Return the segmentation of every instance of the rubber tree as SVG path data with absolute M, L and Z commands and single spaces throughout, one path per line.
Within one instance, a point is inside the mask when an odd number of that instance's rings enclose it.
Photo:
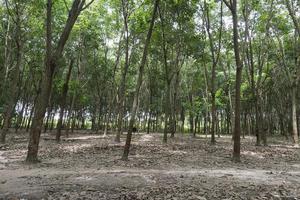
M 40 92 L 38 95 L 35 107 L 34 114 L 30 131 L 28 150 L 27 154 L 26 161 L 30 163 L 34 163 L 38 162 L 38 152 L 41 130 L 43 125 L 43 121 L 48 103 L 52 86 L 53 76 L 54 78 L 54 72 L 58 65 L 58 60 L 62 55 L 63 51 L 72 29 L 76 21 L 82 10 L 88 7 L 93 1 L 86 4 L 86 0 L 74 0 L 70 9 L 69 10 L 68 17 L 62 32 L 56 45 L 56 46 L 53 50 L 52 45 L 52 8 L 53 4 L 52 0 L 47 0 L 46 23 L 46 46 L 45 65 L 45 69 L 43 73 L 42 81 L 40 87 Z
M 167 143 L 167 136 L 169 129 L 171 119 L 171 83 L 173 78 L 173 74 L 171 71 L 171 67 L 168 63 L 167 53 L 166 34 L 165 29 L 164 10 L 160 8 L 159 9 L 159 15 L 161 24 L 162 38 L 162 39 L 163 61 L 165 73 L 165 84 L 166 92 L 165 103 L 164 110 L 165 108 L 164 126 L 163 143 Z
M 294 146 L 299 146 L 298 126 L 297 121 L 297 89 L 299 81 L 300 71 L 300 19 L 299 15 L 297 16 L 295 8 L 295 6 L 297 6 L 297 2 L 292 0 L 286 0 L 284 1 L 290 17 L 292 19 L 295 30 L 295 67 L 293 76 L 291 78 L 293 79 L 291 84 L 292 96 L 291 101 L 292 99 L 292 118 L 293 136 Z M 294 5 L 293 3 L 294 1 L 296 5 Z
M 16 62 L 15 66 L 13 68 L 10 74 L 12 76 L 11 80 L 8 84 L 8 94 L 7 94 L 5 99 L 6 99 L 4 107 L 4 114 L 3 118 L 4 118 L 3 126 L 1 132 L 1 143 L 5 143 L 6 139 L 6 135 L 9 131 L 9 129 L 15 106 L 18 100 L 18 91 L 19 93 L 18 87 L 20 78 L 20 74 L 22 62 L 22 54 L 23 44 L 21 27 L 22 19 L 22 13 L 24 10 L 25 5 L 22 3 L 17 1 L 12 5 L 6 0 L 5 2 L 8 13 L 12 20 L 15 27 L 14 36 L 13 35 L 16 48 L 15 58 Z
M 138 73 L 138 75 L 135 89 L 133 102 L 131 110 L 131 113 L 126 141 L 123 154 L 122 156 L 122 160 L 128 160 L 128 158 L 131 142 L 132 135 L 134 123 L 135 123 L 135 119 L 137 112 L 140 89 L 143 81 L 144 70 L 147 61 L 148 49 L 149 48 L 153 30 L 155 22 L 157 12 L 160 0 L 155 0 L 151 19 L 145 43 L 141 62 L 139 66 Z
M 59 118 L 57 124 L 56 137 L 56 141 L 58 142 L 60 141 L 61 133 L 62 126 L 64 113 L 66 105 L 68 89 L 69 89 L 69 83 L 73 66 L 74 65 L 74 61 L 75 60 L 71 59 L 66 76 L 65 81 L 63 85 L 61 97 L 60 106 Z
M 129 30 L 128 26 L 129 12 L 129 0 L 122 0 L 122 10 L 124 27 L 125 39 L 125 63 L 123 68 L 122 69 L 122 73 L 118 97 L 119 95 L 118 110 L 118 126 L 117 133 L 115 139 L 116 142 L 120 142 L 120 137 L 122 132 L 122 128 L 124 113 L 124 103 L 126 88 L 126 78 L 129 67 Z
M 237 5 L 237 1 L 235 0 L 223 0 L 223 1 L 229 9 L 231 11 L 233 24 L 233 45 L 235 57 L 236 71 L 235 96 L 235 102 L 234 129 L 233 138 L 234 142 L 233 149 L 233 161 L 238 162 L 240 162 L 240 142 L 241 130 L 240 121 L 241 95 L 242 72 L 243 66 L 240 57 L 239 39 L 238 26 L 238 18 Z
M 216 124 L 217 119 L 216 116 L 216 69 L 219 61 L 220 55 L 221 43 L 222 35 L 223 15 L 223 4 L 221 1 L 220 12 L 220 26 L 217 32 L 218 34 L 217 39 L 217 43 L 215 40 L 213 35 L 213 31 L 211 25 L 210 8 L 207 2 L 205 0 L 204 2 L 205 24 L 208 37 L 209 41 L 209 45 L 211 56 L 212 63 L 210 84 L 211 102 L 211 114 L 212 118 L 211 129 L 211 144 L 215 144 L 216 142 L 215 138 Z M 215 47 L 214 43 L 215 43 L 219 44 Z

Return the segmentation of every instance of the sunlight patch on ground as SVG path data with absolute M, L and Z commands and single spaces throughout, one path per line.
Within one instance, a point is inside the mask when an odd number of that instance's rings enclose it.
M 145 180 L 147 182 L 155 184 L 156 182 L 151 175 L 141 175 Z
M 294 168 L 299 168 L 300 170 L 300 164 L 293 164 L 290 166 L 296 167 Z
M 77 152 L 82 149 L 84 148 L 88 148 L 94 145 L 92 144 L 75 144 L 77 145 L 67 146 L 62 147 L 62 149 L 70 152 Z
M 93 136 L 89 135 L 91 136 L 85 136 L 73 137 L 65 139 L 66 140 L 83 140 L 94 139 L 105 138 L 103 135 L 99 136 Z
M 0 152 L 0 163 L 7 163 L 8 162 L 7 159 L 6 159 L 2 156 L 2 152 Z
M 93 177 L 87 176 L 80 176 L 75 178 L 78 180 L 90 181 L 93 180 Z
M 5 153 L 0 151 L 0 169 L 1 169 L 5 168 L 5 164 L 9 161 L 2 155 Z
M 22 150 L 18 149 L 16 152 L 18 153 L 16 154 L 15 155 L 14 151 L 10 151 L 9 154 L 8 158 L 10 162 L 13 161 L 19 161 L 24 159 L 24 155 L 25 155 L 27 154 L 27 150 Z
M 289 149 L 300 149 L 300 147 L 299 146 L 289 145 L 268 145 L 271 147 L 275 147 L 276 150 Z
M 264 155 L 263 157 L 261 153 L 258 153 L 250 151 L 244 151 L 240 154 L 248 156 L 252 156 L 260 159 L 264 159 Z
M 187 154 L 187 152 L 186 151 L 178 150 L 170 150 L 168 151 L 172 154 L 179 154 L 177 155 Z
M 143 142 L 147 142 L 152 140 L 153 136 L 151 135 L 143 135 L 141 138 L 142 143 Z

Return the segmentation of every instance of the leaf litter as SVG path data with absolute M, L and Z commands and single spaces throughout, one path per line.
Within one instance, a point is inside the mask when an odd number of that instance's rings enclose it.
M 290 143 L 279 139 L 275 140 L 267 147 L 256 147 L 253 138 L 242 139 L 241 163 L 235 163 L 231 161 L 232 143 L 230 137 L 219 138 L 217 144 L 212 147 L 208 139 L 200 137 L 192 139 L 187 136 L 178 135 L 173 139 L 169 139 L 168 144 L 161 144 L 162 134 L 140 134 L 134 135 L 129 161 L 121 161 L 121 157 L 124 145 L 125 135 L 122 136 L 122 143 L 115 143 L 113 134 L 106 137 L 92 134 L 83 135 L 79 133 L 69 138 L 64 138 L 60 144 L 55 143 L 53 134 L 49 133 L 42 136 L 39 156 L 42 162 L 35 165 L 27 165 L 22 161 L 25 160 L 27 143 L 26 134 L 18 134 L 16 142 L 10 142 L 5 148 L 0 150 L 0 199 L 59 199 L 63 200 L 74 199 L 174 199 L 198 199 L 202 200 L 209 199 L 248 199 L 252 200 L 259 199 L 300 199 L 300 150 L 291 146 Z

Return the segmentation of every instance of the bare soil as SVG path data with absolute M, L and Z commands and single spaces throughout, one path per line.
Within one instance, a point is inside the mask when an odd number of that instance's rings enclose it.
M 115 144 L 113 135 L 104 136 L 87 133 L 74 134 L 69 138 L 63 138 L 62 142 L 58 144 L 54 141 L 54 132 L 42 135 L 39 155 L 41 163 L 29 165 L 24 162 L 28 143 L 27 134 L 10 135 L 9 144 L 0 147 L 0 199 L 58 199 L 62 200 L 85 199 L 172 199 L 176 200 L 235 199 L 300 199 L 300 149 L 294 147 L 288 142 L 281 138 L 272 139 L 267 147 L 255 147 L 255 138 L 249 137 L 242 139 L 242 152 L 241 163 L 235 163 L 231 161 L 232 143 L 230 136 L 217 138 L 217 145 L 211 146 L 208 138 L 200 137 L 192 138 L 178 134 L 174 139 L 169 139 L 168 144 L 162 144 L 162 134 L 138 134 L 134 135 L 129 161 L 120 160 L 125 142 Z M 121 141 L 125 140 L 124 134 Z

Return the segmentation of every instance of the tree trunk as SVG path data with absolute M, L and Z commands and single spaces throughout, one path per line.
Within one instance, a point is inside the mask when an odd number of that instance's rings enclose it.
M 128 156 L 130 148 L 132 133 L 136 115 L 138 104 L 139 94 L 143 79 L 144 69 L 147 59 L 148 49 L 149 47 L 152 34 L 156 16 L 157 11 L 159 3 L 159 0 L 155 0 L 155 2 L 153 10 L 152 17 L 145 44 L 144 49 L 143 55 L 140 66 L 139 67 L 138 76 L 134 97 L 131 113 L 130 119 L 127 136 L 123 154 L 122 159 L 123 160 L 128 160 Z
M 165 103 L 164 112 L 165 110 L 164 126 L 163 143 L 167 143 L 167 135 L 170 130 L 171 114 L 171 87 L 172 77 L 170 67 L 167 62 L 167 48 L 166 43 L 165 28 L 164 21 L 163 10 L 159 10 L 159 14 L 161 23 L 162 35 L 162 44 L 163 56 L 163 60 L 165 75 L 165 99 Z
M 211 127 L 211 144 L 215 145 L 216 141 L 215 139 L 216 125 L 216 119 L 217 121 L 216 114 L 216 102 L 215 93 L 216 93 L 215 89 L 216 69 L 219 59 L 221 44 L 222 33 L 222 29 L 223 19 L 222 21 L 223 15 L 223 4 L 221 1 L 221 11 L 220 26 L 218 40 L 218 48 L 216 49 L 215 50 L 213 38 L 211 33 L 211 29 L 210 16 L 209 7 L 206 2 L 207 1 L 204 1 L 206 18 L 206 28 L 209 39 L 210 50 L 211 54 L 212 61 L 211 78 L 211 105 L 212 122 Z
M 153 88 L 152 90 L 151 85 L 150 83 L 149 92 L 150 90 L 149 98 L 148 113 L 149 115 L 147 123 L 147 134 L 151 133 L 150 132 L 150 128 L 152 120 L 152 110 L 151 105 L 152 107 L 152 103 L 153 99 L 152 101 L 153 96 L 152 92 Z
M 52 83 L 52 78 L 54 71 L 53 69 L 56 67 L 54 63 L 49 61 L 48 65 L 47 63 L 47 68 L 43 76 L 43 79 L 41 87 L 41 92 L 39 95 L 35 106 L 34 115 L 32 122 L 30 133 L 28 149 L 26 161 L 32 163 L 38 162 L 38 149 L 41 131 L 44 117 L 48 103 L 48 102 L 50 95 Z
M 38 97 L 35 108 L 33 120 L 30 133 L 27 156 L 26 161 L 30 163 L 38 162 L 38 150 L 41 131 L 43 123 L 43 119 L 45 114 L 49 99 L 51 90 L 54 72 L 57 65 L 58 60 L 62 55 L 63 50 L 68 39 L 71 31 L 77 19 L 85 4 L 85 0 L 74 0 L 71 8 L 64 28 L 60 37 L 56 49 L 52 54 L 52 0 L 47 0 L 47 12 L 46 27 L 47 31 L 46 36 L 46 49 L 45 66 L 45 70 L 43 74 L 41 86 L 41 92 Z
M 26 127 L 26 132 L 28 132 L 30 127 L 33 116 L 34 111 L 35 107 L 33 106 L 30 111 L 30 113 Z M 34 104 L 36 104 L 35 102 Z M 36 100 L 35 101 L 36 103 Z
M 180 71 L 178 68 L 177 71 L 175 77 L 175 84 L 174 89 L 173 100 L 172 107 L 173 105 L 172 112 L 172 122 L 171 137 L 173 138 L 176 132 L 177 122 L 176 117 L 177 100 L 179 85 L 180 81 L 179 74 L 180 76 Z M 178 67 L 178 63 L 177 66 Z
M 53 108 L 53 104 L 50 105 L 52 106 L 49 106 L 46 113 L 45 114 L 47 115 L 46 120 L 44 123 L 44 133 L 46 133 L 49 127 L 49 121 L 51 121 L 52 110 Z M 51 101 L 51 88 L 50 91 L 49 101 L 48 103 L 52 102 Z
M 239 40 L 238 27 L 237 4 L 237 0 L 231 0 L 229 3 L 227 0 L 223 0 L 224 2 L 229 8 L 231 10 L 233 23 L 233 36 L 234 50 L 236 66 L 236 81 L 235 88 L 236 92 L 235 99 L 235 112 L 234 129 L 234 133 L 233 137 L 234 141 L 233 152 L 233 161 L 238 162 L 240 162 L 240 138 L 241 134 L 240 119 L 240 107 L 241 105 L 240 100 L 242 77 L 242 67 L 243 67 L 240 59 L 239 48 L 239 43 L 238 38 Z
M 167 80 L 166 83 L 166 89 L 165 106 L 165 111 L 164 126 L 163 143 L 167 143 L 167 136 L 169 131 L 170 119 L 170 97 L 171 99 L 170 94 L 170 87 L 171 87 L 169 82 Z
M 295 146 L 299 146 L 299 140 L 297 124 L 297 112 L 296 107 L 297 109 L 296 100 L 296 92 L 297 88 L 295 87 L 293 87 L 292 90 L 292 119 L 293 135 L 293 141 Z
M 74 112 L 73 112 L 75 104 L 76 98 L 76 90 L 75 90 L 73 95 L 72 97 L 71 104 L 68 115 L 68 119 L 66 127 L 66 137 L 69 137 L 69 134 L 70 126 L 73 120 L 74 116 Z
M 18 88 L 20 73 L 22 58 L 22 54 L 21 33 L 21 26 L 19 9 L 16 9 L 16 17 L 15 21 L 16 25 L 16 31 L 15 35 L 16 43 L 16 65 L 14 70 L 12 74 L 12 82 L 10 85 L 9 89 L 9 93 L 7 97 L 6 103 L 4 107 L 4 120 L 2 129 L 1 134 L 1 143 L 5 143 L 6 137 L 6 135 L 9 131 L 11 120 L 17 101 L 18 93 Z
M 19 112 L 16 120 L 15 131 L 17 133 L 19 129 L 22 125 L 23 118 L 24 112 L 25 110 L 26 112 L 27 103 L 26 105 L 25 101 L 22 102 L 22 107 L 20 112 Z
M 126 78 L 129 67 L 129 39 L 128 20 L 129 15 L 128 11 L 129 1 L 127 0 L 122 0 L 122 7 L 124 24 L 125 40 L 125 63 L 124 67 L 122 71 L 122 76 L 119 91 L 118 113 L 118 124 L 117 133 L 115 139 L 116 142 L 120 142 L 120 137 L 122 133 L 122 126 L 124 114 L 124 101 L 126 89 Z
M 185 132 L 185 110 L 183 106 L 181 106 L 180 118 L 181 120 L 181 130 L 180 130 L 182 134 Z
M 70 79 L 73 66 L 74 59 L 73 61 L 73 58 L 70 62 L 68 70 L 66 77 L 65 82 L 63 86 L 61 100 L 60 110 L 59 117 L 57 125 L 56 140 L 58 142 L 60 141 L 62 125 L 64 113 L 66 104 L 68 89 L 69 85 L 69 81 Z

